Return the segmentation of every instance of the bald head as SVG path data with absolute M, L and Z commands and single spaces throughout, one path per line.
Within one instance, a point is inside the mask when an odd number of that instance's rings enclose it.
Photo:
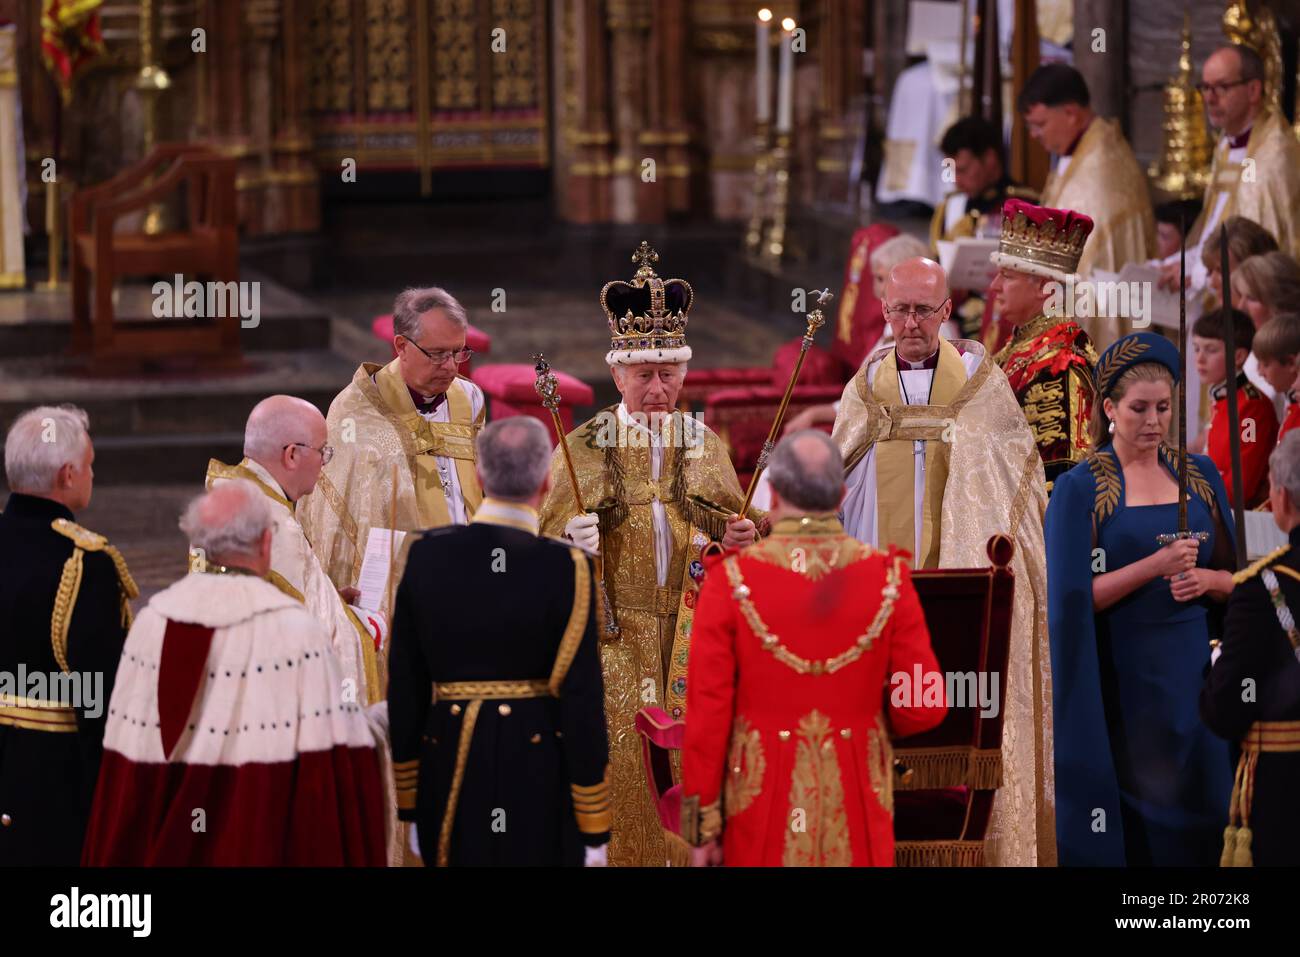
M 244 440 L 244 455 L 270 472 L 290 500 L 295 501 L 313 490 L 324 462 L 327 431 L 325 418 L 315 406 L 303 399 L 287 395 L 273 395 L 259 402 L 251 412 L 246 424 Z
M 794 513 L 823 513 L 838 510 L 844 491 L 844 474 L 843 461 L 837 446 L 827 434 L 819 430 L 805 429 L 794 433 L 782 439 L 773 450 L 768 469 L 769 481 L 782 502 Z
M 885 311 L 895 338 L 898 355 L 909 362 L 921 362 L 933 355 L 938 349 L 941 326 L 951 313 L 948 283 L 944 270 L 937 262 L 923 257 L 915 257 L 899 263 L 890 271 L 885 290 Z
M 233 480 L 220 483 L 190 502 L 180 520 L 180 528 L 186 535 L 192 549 L 200 550 L 208 563 L 244 568 L 264 576 L 270 567 L 270 554 L 273 517 L 266 496 L 253 484 L 245 480 Z

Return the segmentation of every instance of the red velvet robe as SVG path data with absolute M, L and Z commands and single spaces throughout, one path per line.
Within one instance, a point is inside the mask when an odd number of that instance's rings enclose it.
M 730 866 L 892 866 L 894 857 L 891 736 L 912 735 L 936 726 L 947 714 L 944 705 L 891 694 L 889 676 L 934 673 L 937 668 L 919 601 L 910 579 L 905 552 L 882 553 L 847 536 L 833 515 L 779 521 L 772 536 L 741 552 L 710 559 L 694 623 L 687 687 L 687 715 L 683 757 L 683 836 L 698 844 L 722 831 L 724 863 Z M 767 648 L 755 628 L 778 639 Z M 872 636 L 863 651 L 858 641 L 862 635 Z
M 101 772 L 83 850 L 83 864 L 94 866 L 383 866 L 386 862 L 384 797 L 374 734 L 334 655 L 328 631 L 294 598 L 252 575 L 191 574 L 153 597 L 128 634 L 110 701 Z

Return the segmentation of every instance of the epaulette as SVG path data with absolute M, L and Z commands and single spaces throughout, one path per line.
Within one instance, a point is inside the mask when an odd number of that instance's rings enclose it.
M 91 531 L 67 519 L 59 518 L 52 521 L 52 527 L 54 531 L 72 540 L 77 547 L 85 551 L 96 551 L 103 550 L 108 543 L 106 537 Z
M 1288 552 L 1290 548 L 1289 543 L 1281 546 L 1233 575 L 1234 585 L 1240 584 L 1255 576 L 1266 567 Z
M 121 624 L 128 629 L 133 621 L 129 601 L 139 596 L 139 591 L 120 552 L 104 537 L 66 519 L 57 518 L 50 525 L 55 532 L 68 538 L 74 543 L 73 553 L 65 562 L 56 594 L 51 617 L 51 641 L 54 657 L 62 671 L 68 672 L 67 650 L 68 630 L 81 584 L 84 552 L 104 552 L 113 562 L 119 579 Z
M 1248 379 L 1243 386 L 1243 390 L 1248 399 L 1258 399 L 1262 397 L 1262 394 L 1255 384 Z

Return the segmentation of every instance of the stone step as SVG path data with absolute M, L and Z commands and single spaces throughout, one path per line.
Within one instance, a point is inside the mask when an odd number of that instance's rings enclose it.
M 39 404 L 73 403 L 87 410 L 96 444 L 105 438 L 132 438 L 144 443 L 155 442 L 164 447 L 174 437 L 241 433 L 249 412 L 258 401 L 270 394 L 285 392 L 303 397 L 324 411 L 355 372 L 355 365 L 325 349 L 264 353 L 249 357 L 247 373 L 238 375 L 178 376 L 144 378 L 90 378 L 70 373 L 68 360 L 57 358 L 0 360 L 0 428 L 6 429 L 19 412 Z
M 316 305 L 258 273 L 245 269 L 241 275 L 242 280 L 259 283 L 259 321 L 255 327 L 241 328 L 240 339 L 244 352 L 250 353 L 301 348 L 326 348 L 329 344 L 331 321 L 328 313 Z M 51 293 L 37 289 L 21 295 L 0 296 L 0 357 L 60 355 L 65 352 L 70 342 L 72 308 L 69 290 L 66 286 Z M 131 320 L 151 320 L 154 298 L 151 285 L 134 283 L 119 286 L 115 294 L 115 315 Z
M 241 431 L 156 435 L 95 435 L 95 456 L 94 469 L 96 486 L 137 485 L 142 482 L 157 483 L 193 483 L 195 495 L 201 490 L 209 459 L 215 458 L 228 463 L 237 463 L 242 457 L 243 435 Z

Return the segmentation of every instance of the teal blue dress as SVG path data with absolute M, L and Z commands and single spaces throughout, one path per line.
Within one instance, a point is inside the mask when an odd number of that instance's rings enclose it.
M 1218 860 L 1233 779 L 1227 743 L 1211 734 L 1198 717 L 1198 695 L 1209 660 L 1210 598 L 1178 603 L 1164 577 L 1148 582 L 1104 611 L 1093 612 L 1092 575 L 1124 567 L 1159 550 L 1157 535 L 1177 530 L 1178 505 L 1127 506 L 1121 467 L 1109 444 L 1056 481 L 1046 514 L 1049 629 L 1052 665 L 1058 849 L 1061 865 L 1158 866 L 1214 866 Z M 1188 528 L 1209 534 L 1198 553 L 1198 567 L 1208 567 L 1219 534 L 1232 535 L 1227 499 L 1218 471 L 1206 456 L 1189 456 Z M 1162 448 L 1162 460 L 1176 478 L 1175 455 Z

